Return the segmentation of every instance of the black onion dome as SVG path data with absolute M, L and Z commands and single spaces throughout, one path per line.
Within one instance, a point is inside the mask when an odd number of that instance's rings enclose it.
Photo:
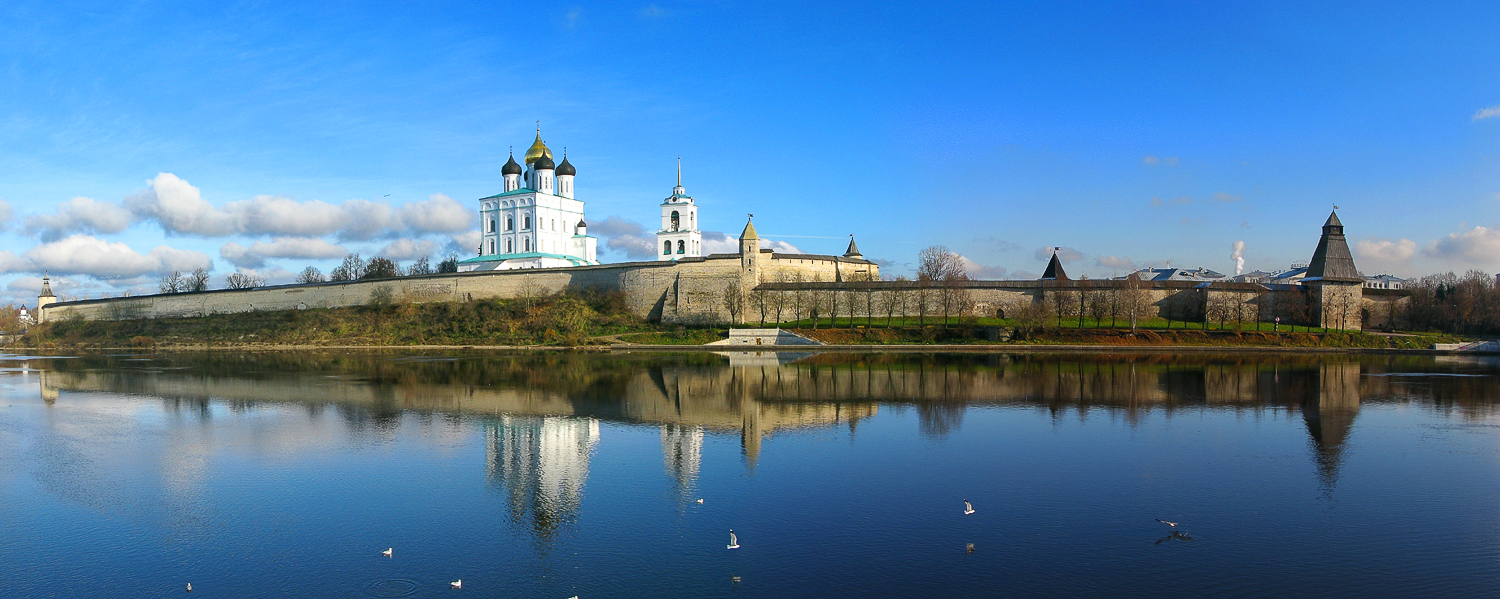
M 572 176 L 576 175 L 576 170 L 572 164 L 568 160 L 566 156 L 565 156 L 562 162 L 556 168 L 555 174 L 559 176 Z
M 548 169 L 549 170 L 555 170 L 555 164 L 550 156 L 545 155 L 540 157 L 533 163 L 533 167 L 538 170 Z
M 581 220 L 577 223 L 577 227 L 583 228 L 587 227 L 585 221 Z
M 507 162 L 502 168 L 502 175 L 520 175 L 523 171 L 522 167 L 515 161 L 513 155 L 511 155 Z

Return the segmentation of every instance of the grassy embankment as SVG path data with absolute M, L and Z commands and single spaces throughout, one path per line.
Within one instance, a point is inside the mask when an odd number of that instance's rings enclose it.
M 649 323 L 628 313 L 621 295 L 596 293 L 548 298 L 417 304 L 392 304 L 348 308 L 266 312 L 125 321 L 60 321 L 35 327 L 19 341 L 21 346 L 39 348 L 256 346 L 300 346 L 525 345 L 573 346 L 588 344 L 593 336 L 618 335 L 628 343 L 659 345 L 699 345 L 727 337 L 726 327 L 693 328 Z M 990 333 L 1016 331 L 1018 323 L 1003 319 L 954 319 L 945 327 L 936 319 L 876 319 L 802 321 L 783 323 L 781 327 L 832 344 L 907 345 L 986 344 L 1165 346 L 1225 346 L 1388 348 L 1430 349 L 1432 343 L 1457 341 L 1453 336 L 1434 334 L 1392 337 L 1353 332 L 1311 330 L 1284 326 L 1274 333 L 1267 323 L 1228 324 L 1222 329 L 1210 324 L 1156 321 L 1141 322 L 1134 334 L 1126 327 L 1110 328 L 1108 319 L 1100 323 L 1068 319 L 1050 321 L 1009 341 L 990 341 Z
M 1430 349 L 1433 344 L 1459 341 L 1455 336 L 1436 333 L 1421 333 L 1408 336 L 1386 336 L 1354 331 L 1326 331 L 1306 327 L 1274 326 L 1269 323 L 1227 323 L 1221 329 L 1217 324 L 1187 323 L 1158 319 L 1141 322 L 1134 333 L 1122 322 L 1111 328 L 1109 319 L 1098 322 L 1087 318 L 1080 329 L 1078 319 L 1051 320 L 1023 335 L 1003 341 L 989 339 L 989 329 L 1016 330 L 1019 323 L 1006 319 L 967 319 L 961 324 L 954 318 L 944 327 L 939 318 L 874 320 L 860 318 L 851 323 L 846 319 L 817 321 L 806 320 L 784 323 L 780 327 L 833 345 L 1067 345 L 1340 348 L 1375 348 Z M 621 340 L 631 343 L 654 345 L 682 345 L 699 344 L 725 338 L 727 329 L 695 329 L 622 335 Z
M 583 345 L 593 336 L 656 330 L 660 328 L 628 313 L 622 295 L 601 293 L 549 298 L 413 304 L 392 304 L 346 308 L 256 312 L 188 318 L 171 318 L 113 321 L 64 320 L 34 327 L 21 340 L 22 346 L 48 348 L 282 345 L 336 346 L 479 345 Z

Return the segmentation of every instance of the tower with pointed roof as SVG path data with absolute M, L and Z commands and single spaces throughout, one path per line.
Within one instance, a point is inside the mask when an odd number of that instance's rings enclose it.
M 739 238 L 739 245 L 741 260 L 741 282 L 752 286 L 760 280 L 761 262 L 760 239 L 753 225 L 753 214 L 747 217 L 747 222 Z
M 661 204 L 661 227 L 657 233 L 658 261 L 669 261 L 687 257 L 698 257 L 702 255 L 701 248 L 702 235 L 696 219 L 697 207 L 692 197 L 687 195 L 682 184 L 681 161 L 679 156 L 677 172 L 677 182 L 671 193 Z
M 512 153 L 502 167 L 503 189 L 501 193 L 480 199 L 481 237 L 476 256 L 460 262 L 459 271 L 502 270 L 597 265 L 597 239 L 588 235 L 584 215 L 584 203 L 576 198 L 574 192 L 575 167 L 565 155 L 561 164 L 554 164 L 552 152 L 542 139 L 538 127 L 534 141 L 524 154 L 523 165 L 516 162 Z
M 1041 277 L 1042 280 L 1048 280 L 1065 281 L 1069 279 L 1063 268 L 1057 253 L 1058 248 L 1054 248 L 1052 255 L 1048 264 Z
M 54 304 L 57 300 L 50 287 L 50 277 L 44 272 L 41 291 L 38 297 L 35 317 L 39 322 L 45 320 L 46 313 L 44 309 L 47 305 Z
M 1322 234 L 1301 284 L 1308 288 L 1316 326 L 1334 329 L 1357 330 L 1362 327 L 1361 309 L 1363 278 L 1359 274 L 1347 244 L 1343 225 L 1334 210 L 1322 226 Z

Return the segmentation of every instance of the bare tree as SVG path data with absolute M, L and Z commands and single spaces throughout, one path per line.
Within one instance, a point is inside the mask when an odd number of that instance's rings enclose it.
M 249 289 L 265 285 L 264 279 L 261 277 L 240 272 L 226 274 L 226 289 Z
M 745 307 L 745 297 L 738 281 L 730 281 L 726 285 L 722 293 L 722 302 L 725 307 L 730 313 L 730 324 L 738 324 Z
M 1132 332 L 1137 331 L 1138 321 L 1146 316 L 1150 302 L 1150 294 L 1144 282 L 1134 273 L 1126 277 L 1124 288 L 1120 290 L 1120 312 L 1127 318 Z
M 207 270 L 200 266 L 190 273 L 184 280 L 185 291 L 195 292 L 202 291 L 206 291 L 208 287 L 210 276 Z
M 330 273 L 329 280 L 338 282 L 358 280 L 364 276 L 366 266 L 364 262 L 357 253 L 351 253 L 344 258 L 341 264 Z
M 424 256 L 418 259 L 407 269 L 406 274 L 409 276 L 416 276 L 433 274 L 433 270 L 430 264 L 428 257 Z
M 771 303 L 771 298 L 774 294 L 768 290 L 758 286 L 750 290 L 750 301 L 757 311 L 759 315 L 760 326 L 764 327 L 766 319 Z
M 179 271 L 173 271 L 162 276 L 159 285 L 160 292 L 164 294 L 173 293 L 180 293 L 183 289 L 184 283 L 182 275 Z
M 296 277 L 296 282 L 304 284 L 311 283 L 321 283 L 326 281 L 326 277 L 315 266 L 308 266 Z

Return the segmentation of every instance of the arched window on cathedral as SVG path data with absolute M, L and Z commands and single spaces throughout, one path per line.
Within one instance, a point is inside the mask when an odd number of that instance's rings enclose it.
M 685 243 L 682 239 L 677 242 L 677 254 L 685 254 Z
M 489 249 L 489 254 L 495 254 L 495 242 L 492 238 L 488 243 Z
M 514 229 L 514 218 L 510 216 L 507 216 L 506 221 L 506 231 L 510 231 Z
M 530 237 L 524 239 L 523 244 L 524 248 L 524 252 L 531 252 L 531 248 Z
M 487 232 L 491 232 L 491 233 L 495 231 L 495 219 L 489 219 L 487 226 Z
M 507 255 L 513 253 L 513 240 L 507 238 L 505 246 Z
M 678 211 L 673 211 L 670 216 L 670 230 L 675 231 L 679 230 L 680 226 L 680 217 Z
M 664 248 L 663 255 L 671 255 L 671 241 L 664 241 Z
M 523 225 L 523 230 L 527 230 L 531 229 L 531 217 L 529 214 L 524 216 Z

